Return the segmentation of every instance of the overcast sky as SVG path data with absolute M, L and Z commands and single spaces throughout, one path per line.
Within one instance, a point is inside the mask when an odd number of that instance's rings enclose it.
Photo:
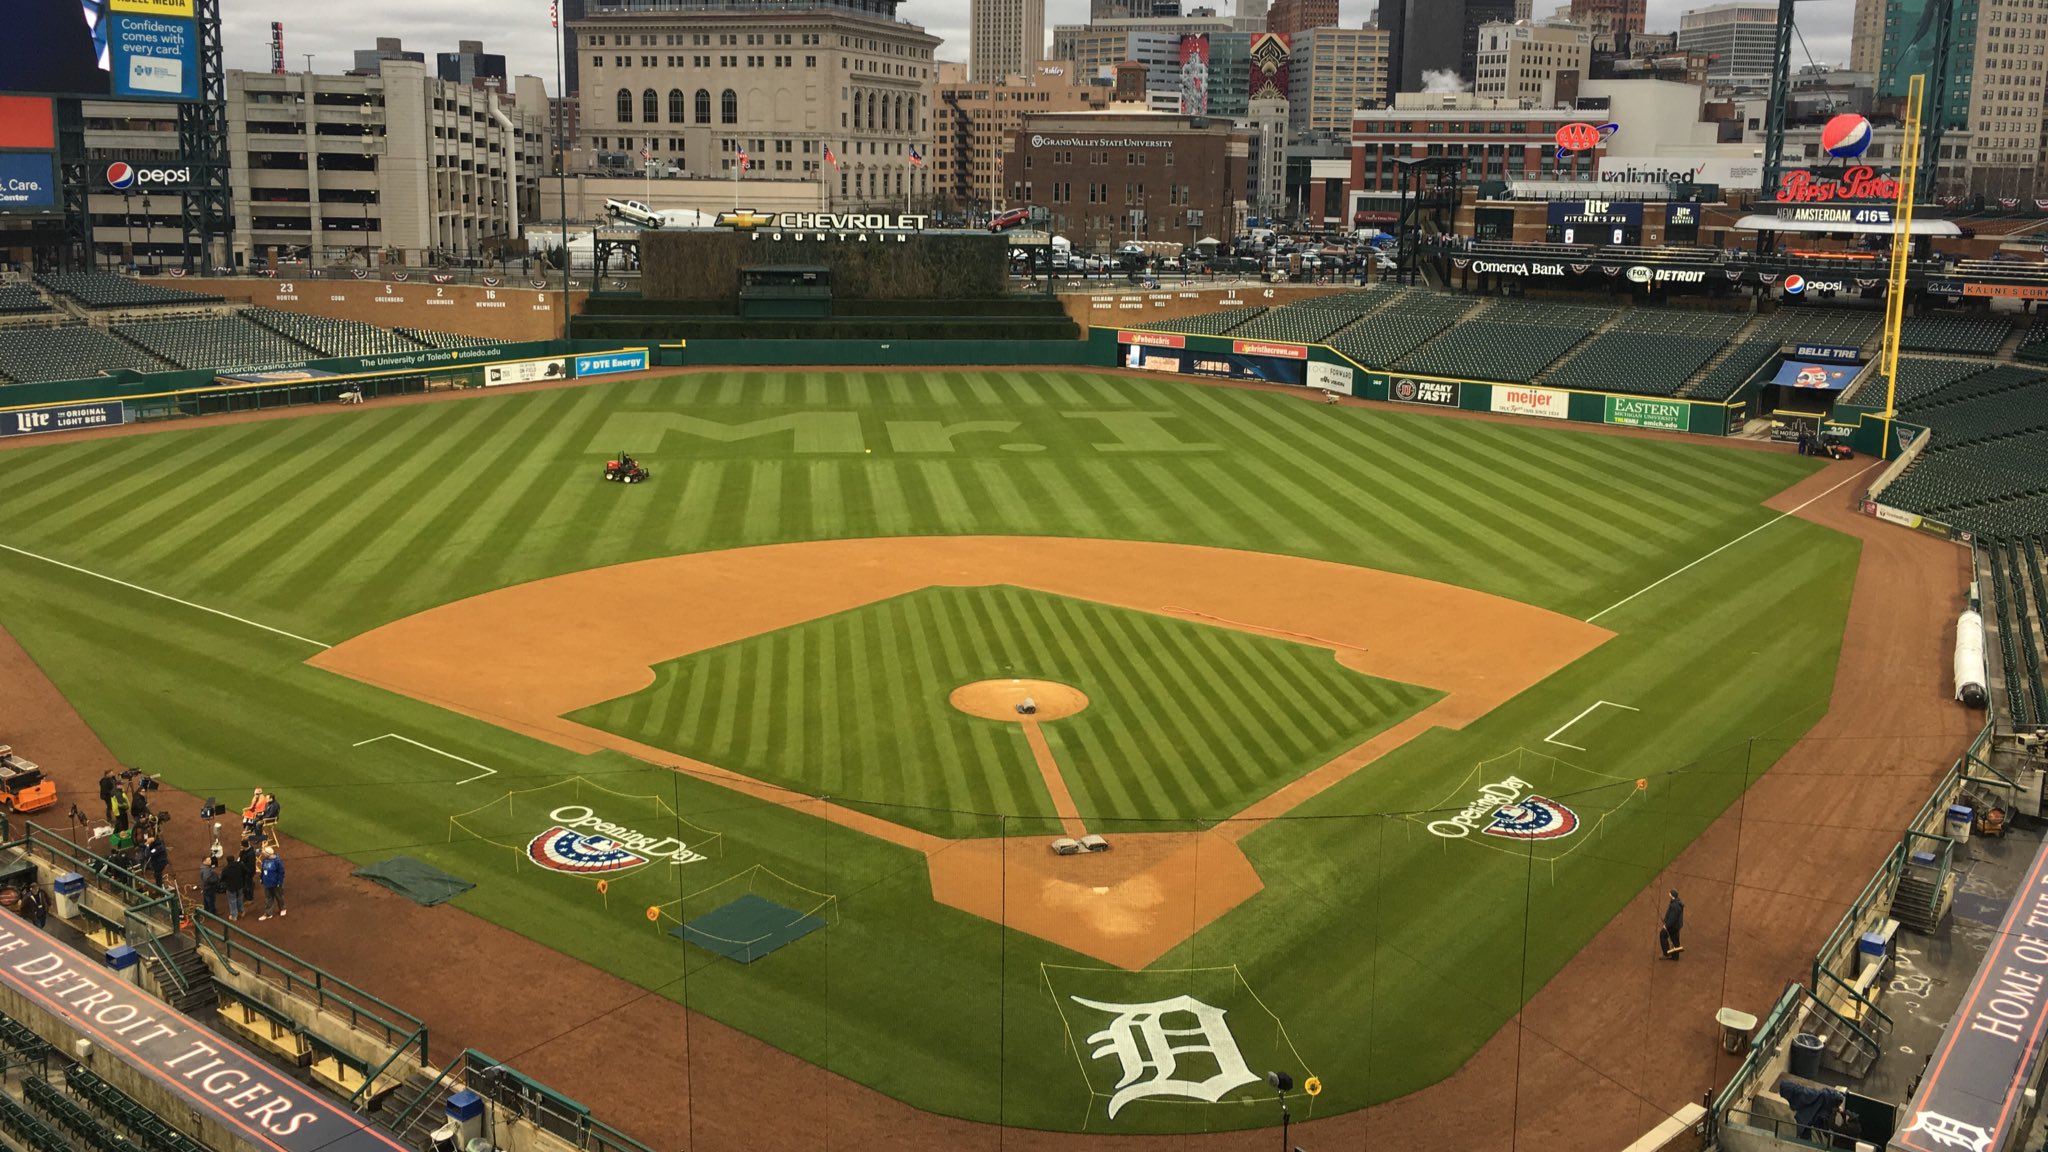
M 353 49 L 373 47 L 376 36 L 399 36 L 410 49 L 428 53 L 454 50 L 459 38 L 482 39 L 487 51 L 506 54 L 511 72 L 542 76 L 551 94 L 556 89 L 553 41 L 546 0 L 358 0 L 313 4 L 300 0 L 271 0 L 268 7 L 245 0 L 232 0 L 222 5 L 227 66 L 266 71 L 270 65 L 270 21 L 284 21 L 287 68 L 304 69 L 304 53 L 313 53 L 316 72 L 339 72 L 351 67 Z M 1794 41 L 1794 66 L 1804 63 L 1808 50 L 1819 63 L 1843 63 L 1847 61 L 1853 0 L 1801 0 L 1798 25 L 1806 50 Z M 968 0 L 904 0 L 899 14 L 946 40 L 940 58 L 965 61 Z M 1708 0 L 1649 0 L 1649 29 L 1674 30 L 1680 10 L 1703 5 Z M 1087 0 L 1047 0 L 1048 24 L 1081 23 L 1087 19 Z M 1341 23 L 1357 26 L 1369 18 L 1378 0 L 1341 0 Z M 1556 8 L 1560 0 L 1535 0 L 1535 13 L 1540 19 Z M 1183 0 L 1189 8 L 1208 1 L 1227 13 L 1233 0 Z

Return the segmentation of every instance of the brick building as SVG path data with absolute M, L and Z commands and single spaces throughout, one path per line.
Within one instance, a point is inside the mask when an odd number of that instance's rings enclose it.
M 1267 11 L 1266 31 L 1292 36 L 1313 28 L 1338 26 L 1338 0 L 1273 0 Z
M 1108 111 L 1094 113 L 1029 115 L 1012 137 L 1003 170 L 1011 206 L 1038 205 L 1047 209 L 1050 229 L 1071 239 L 1078 248 L 1106 251 L 1125 241 L 1170 241 L 1188 245 L 1205 235 L 1233 236 L 1244 218 L 1249 144 L 1247 132 L 1211 118 Z

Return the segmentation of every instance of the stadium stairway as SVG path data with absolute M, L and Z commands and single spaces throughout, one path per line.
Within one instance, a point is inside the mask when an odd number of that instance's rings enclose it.
M 1674 394 L 1678 398 L 1688 398 L 1695 395 L 1696 389 L 1751 340 L 1758 337 L 1762 320 L 1759 314 L 1752 313 L 1741 328 L 1729 338 L 1725 347 L 1709 359 L 1690 375 Z
M 144 963 L 164 996 L 179 1012 L 199 1019 L 217 1003 L 217 994 L 212 972 L 190 938 L 181 932 L 159 938 L 170 959 L 170 972 L 165 972 L 165 966 L 153 950 L 142 950 Z
M 1539 385 L 1548 382 L 1551 377 L 1580 355 L 1601 336 L 1613 331 L 1630 311 L 1626 308 L 1617 308 L 1596 327 L 1588 332 L 1577 344 L 1549 364 L 1531 383 Z M 1459 321 L 1472 319 L 1472 315 L 1468 314 Z
M 2035 331 L 2036 323 L 2031 319 L 2026 323 L 2015 323 L 2006 338 L 1992 354 L 1993 359 L 2006 362 L 2017 361 L 2017 352 L 2020 346 L 2028 341 Z

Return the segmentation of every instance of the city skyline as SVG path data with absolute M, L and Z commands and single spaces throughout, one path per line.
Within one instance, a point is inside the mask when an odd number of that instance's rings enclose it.
M 276 4 L 268 8 L 234 2 L 223 5 L 223 32 L 227 66 L 249 70 L 268 70 L 271 58 L 270 21 L 281 18 L 285 26 L 285 60 L 288 70 L 303 70 L 310 52 L 316 72 L 342 72 L 352 65 L 354 49 L 371 47 L 376 36 L 401 36 L 407 48 L 427 52 L 452 51 L 458 39 L 482 39 L 487 52 L 505 54 L 511 74 L 541 76 L 551 94 L 556 91 L 553 41 L 545 0 L 515 0 L 481 19 L 474 4 L 458 0 L 359 0 L 344 7 L 301 10 L 295 5 Z M 1854 0 L 1809 0 L 1799 8 L 1804 49 L 1794 40 L 1794 67 L 1804 64 L 1808 53 L 1819 63 L 1847 64 Z M 969 35 L 968 0 L 906 0 L 900 15 L 946 41 L 939 54 L 944 60 L 967 62 Z M 1681 11 L 1708 6 L 1707 0 L 1649 0 L 1648 25 L 1652 31 L 1674 31 Z M 1088 0 L 1045 0 L 1049 50 L 1050 26 L 1088 22 Z M 1356 27 L 1372 14 L 1377 0 L 1340 0 L 1340 25 Z M 1536 0 L 1535 16 L 1541 18 L 1560 5 L 1554 0 Z M 1214 6 L 1227 16 L 1235 7 L 1229 0 L 1215 0 Z

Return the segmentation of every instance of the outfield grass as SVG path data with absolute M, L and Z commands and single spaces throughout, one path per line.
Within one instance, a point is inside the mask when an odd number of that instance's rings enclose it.
M 1728 548 L 1599 618 L 1616 638 L 1462 731 L 1430 731 L 1243 841 L 1266 887 L 1157 964 L 1159 970 L 1229 967 L 1272 1016 L 1327 1089 L 1315 1108 L 1337 1112 L 1411 1092 L 1451 1072 L 1806 727 L 1830 692 L 1857 543 L 1794 518 L 1730 544 L 1775 516 L 1759 503 L 1815 466 L 1788 455 L 1304 403 L 1300 398 L 1074 372 L 705 374 L 35 447 L 1 453 L 0 542 L 316 641 L 335 642 L 380 623 L 506 584 L 643 557 L 788 540 L 918 533 L 1025 533 L 1161 540 L 1297 554 L 1430 577 L 1589 617 L 1727 544 Z M 1049 1128 L 1161 1132 L 1264 1124 L 1270 1109 L 1137 1104 L 1108 1122 L 1095 1089 L 1105 1069 L 1063 1044 L 1076 1005 L 1050 995 L 1047 975 L 1099 964 L 932 902 L 921 856 L 818 819 L 608 753 L 583 757 L 304 665 L 312 644 L 0 550 L 0 616 L 119 756 L 202 796 L 263 784 L 283 794 L 290 832 L 362 862 L 406 852 L 480 883 L 457 903 L 880 1090 L 942 1113 Z M 744 968 L 653 931 L 627 899 L 605 906 L 585 879 L 539 872 L 498 841 L 451 835 L 450 818 L 512 793 L 579 779 L 661 802 L 719 838 L 712 860 L 634 874 L 629 888 L 677 901 L 757 865 L 836 899 L 837 923 Z M 1640 709 L 1602 710 L 1572 729 L 1574 775 L 1558 776 L 1559 801 L 1613 814 L 1566 854 L 1522 855 L 1432 836 L 1411 813 L 1448 803 L 1479 762 L 1529 746 L 1600 698 Z M 596 463 L 622 446 L 648 460 L 658 479 L 633 490 L 597 480 Z M 1147 996 L 1160 977 L 1097 972 L 1070 984 L 1086 997 Z M 353 745 L 390 731 L 499 770 L 495 777 L 399 741 Z M 1647 792 L 1617 804 L 1615 780 L 1641 778 Z
M 1364 675 L 1339 666 L 1330 652 L 1297 643 L 1023 589 L 937 586 L 664 663 L 646 690 L 571 714 L 581 722 L 948 837 L 1058 832 L 1050 799 L 1018 725 L 967 716 L 949 704 L 948 693 L 962 684 L 997 678 L 1049 679 L 1081 689 L 1091 701 L 1081 714 L 1041 725 L 1084 820 L 1145 821 L 1163 829 L 1228 818 L 1278 786 L 1433 702 L 1442 693 Z M 997 816 L 1026 817 L 1005 826 Z

